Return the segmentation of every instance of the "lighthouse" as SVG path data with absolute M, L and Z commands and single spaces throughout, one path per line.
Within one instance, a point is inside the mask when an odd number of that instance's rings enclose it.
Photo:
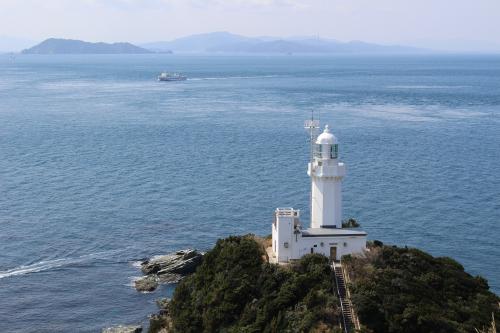
M 324 131 L 317 137 L 314 148 L 313 158 L 308 165 L 308 174 L 311 178 L 311 228 L 342 228 L 342 196 L 341 189 L 342 181 L 345 175 L 345 167 L 344 163 L 338 161 L 338 142 L 336 137 L 331 133 L 328 125 L 326 125 Z
M 310 203 L 311 213 L 310 228 L 305 228 L 300 218 L 300 211 L 290 207 L 276 209 L 272 225 L 272 245 L 268 250 L 269 261 L 276 263 L 286 263 L 298 259 L 307 254 L 318 253 L 326 256 L 332 261 L 340 260 L 342 256 L 349 254 L 361 254 L 366 248 L 367 233 L 357 228 L 342 228 L 342 181 L 346 173 L 344 162 L 339 162 L 339 145 L 338 140 L 327 125 L 319 136 L 314 140 L 313 129 L 317 127 L 317 122 L 309 121 L 305 127 L 311 129 L 311 158 L 306 172 L 311 179 L 311 199 Z

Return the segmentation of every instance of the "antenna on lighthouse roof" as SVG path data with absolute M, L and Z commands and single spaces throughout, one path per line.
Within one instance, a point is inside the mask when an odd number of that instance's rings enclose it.
M 309 131 L 310 137 L 310 159 L 311 163 L 313 159 L 313 149 L 314 139 L 316 132 L 320 125 L 319 120 L 315 120 L 314 117 L 314 110 L 311 110 L 311 119 L 304 122 L 304 128 Z

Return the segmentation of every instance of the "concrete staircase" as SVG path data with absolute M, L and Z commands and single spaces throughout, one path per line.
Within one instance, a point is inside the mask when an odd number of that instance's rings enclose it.
M 353 310 L 351 301 L 350 300 L 350 295 L 347 289 L 346 284 L 345 277 L 341 263 L 333 262 L 332 267 L 334 271 L 335 279 L 336 291 L 340 301 L 342 316 L 342 324 L 341 322 L 342 329 L 345 333 L 352 332 L 359 329 L 359 322 Z

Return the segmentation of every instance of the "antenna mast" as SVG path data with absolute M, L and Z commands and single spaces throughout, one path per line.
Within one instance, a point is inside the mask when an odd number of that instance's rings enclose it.
M 314 156 L 314 143 L 315 133 L 319 126 L 320 125 L 319 120 L 315 120 L 314 117 L 314 110 L 311 110 L 311 119 L 304 122 L 304 127 L 308 132 L 309 130 L 310 140 L 310 166 L 312 169 L 312 165 Z M 309 206 L 311 217 L 310 216 L 312 222 L 312 191 L 310 191 Z
M 315 134 L 316 131 L 319 127 L 319 120 L 315 120 L 314 117 L 314 110 L 311 110 L 311 119 L 304 122 L 304 128 L 309 131 L 310 139 L 310 162 L 314 161 L 313 160 L 313 147 Z

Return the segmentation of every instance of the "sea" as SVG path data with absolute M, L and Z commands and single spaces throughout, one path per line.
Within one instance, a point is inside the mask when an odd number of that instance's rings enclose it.
M 301 210 L 302 224 L 308 226 L 310 181 L 306 173 L 310 150 L 308 133 L 302 125 L 313 116 L 329 126 L 340 141 L 339 152 L 348 169 L 343 186 L 343 217 L 354 217 L 368 233 L 369 239 L 400 246 L 417 247 L 436 256 L 449 256 L 460 262 L 468 273 L 487 278 L 492 291 L 500 294 L 500 56 L 482 55 L 354 56 L 220 56 L 154 54 L 150 55 L 0 55 L 0 332 L 99 332 L 102 328 L 118 324 L 147 323 L 147 316 L 157 311 L 155 299 L 171 296 L 175 286 L 163 286 L 154 293 L 138 293 L 133 287 L 133 280 L 142 275 L 137 264 L 145 258 L 185 248 L 210 249 L 219 238 L 248 233 L 269 235 L 275 207 L 293 207 Z M 189 80 L 181 82 L 157 82 L 156 77 L 162 71 L 182 72 Z

